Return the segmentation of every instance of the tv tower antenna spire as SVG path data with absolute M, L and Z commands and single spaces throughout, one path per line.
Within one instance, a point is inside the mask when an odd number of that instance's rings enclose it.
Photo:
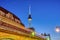
M 31 14 L 31 5 L 29 5 L 29 14 Z

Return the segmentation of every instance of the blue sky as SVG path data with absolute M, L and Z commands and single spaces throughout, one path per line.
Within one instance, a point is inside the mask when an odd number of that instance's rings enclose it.
M 58 0 L 9 0 L 11 1 L 7 0 L 0 0 L 0 6 L 1 6 L 10 11 L 19 17 L 23 23 L 24 23 L 27 28 L 28 26 L 28 18 L 27 20 L 28 16 L 28 13 L 29 9 L 28 11 L 29 5 L 31 5 L 31 9 L 32 19 L 32 27 L 34 27 L 37 33 L 48 33 L 46 34 L 50 33 L 51 35 L 52 40 L 58 40 L 56 39 L 60 40 L 60 39 L 57 38 L 60 38 L 60 33 L 56 33 L 55 31 L 55 27 L 58 26 L 60 26 L 60 1 Z

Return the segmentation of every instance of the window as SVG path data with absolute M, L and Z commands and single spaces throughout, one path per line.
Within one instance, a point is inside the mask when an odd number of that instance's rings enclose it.
M 7 13 L 6 16 L 6 17 L 11 19 L 14 20 L 14 18 L 12 14 L 11 13 Z
M 7 13 L 6 16 L 8 18 L 10 18 L 10 13 Z
M 0 15 L 5 16 L 5 13 L 1 11 L 0 10 Z
M 21 22 L 19 20 L 15 18 L 15 20 L 18 24 L 19 23 Z

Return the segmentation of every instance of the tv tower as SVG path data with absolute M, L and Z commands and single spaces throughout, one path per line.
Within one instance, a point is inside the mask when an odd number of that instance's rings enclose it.
M 31 5 L 29 5 L 29 12 L 28 17 L 29 27 L 31 27 L 31 23 L 32 19 L 31 14 Z

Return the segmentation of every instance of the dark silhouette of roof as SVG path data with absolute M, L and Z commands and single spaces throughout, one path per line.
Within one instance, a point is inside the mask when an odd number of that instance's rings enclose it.
M 32 27 L 28 28 L 29 29 L 30 29 L 34 31 L 36 30 Z

